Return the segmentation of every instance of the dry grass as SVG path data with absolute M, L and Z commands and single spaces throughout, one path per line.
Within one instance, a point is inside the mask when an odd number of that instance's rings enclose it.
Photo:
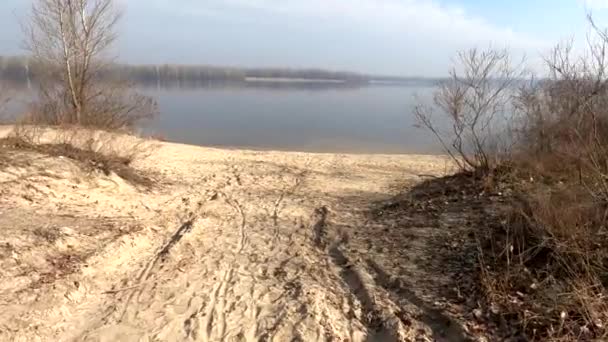
M 571 45 L 557 46 L 547 61 L 551 79 L 523 89 L 519 98 L 523 114 L 522 137 L 512 160 L 516 181 L 512 185 L 518 195 L 513 200 L 508 213 L 505 227 L 494 231 L 492 248 L 489 253 L 490 269 L 485 278 L 489 297 L 506 313 L 515 316 L 529 338 L 540 340 L 587 340 L 608 338 L 608 307 L 605 303 L 608 296 L 608 130 L 608 84 L 605 75 L 608 70 L 608 36 L 590 21 L 597 37 L 589 40 L 588 50 L 593 59 L 577 59 L 571 56 Z M 522 293 L 521 303 L 511 299 Z
M 608 320 L 608 308 L 605 304 L 608 269 L 608 236 L 605 229 L 605 211 L 580 187 L 565 185 L 560 186 L 523 182 L 516 185 L 518 195 L 512 198 L 501 223 L 497 223 L 491 227 L 491 234 L 480 234 L 481 281 L 489 304 L 499 313 L 502 319 L 531 340 L 580 340 L 604 338 L 608 337 L 606 327 Z
M 153 185 L 153 180 L 131 166 L 135 160 L 147 157 L 157 146 L 149 141 L 140 140 L 127 136 L 83 129 L 74 127 L 67 129 L 48 129 L 37 126 L 17 126 L 11 135 L 0 140 L 0 147 L 4 150 L 23 150 L 32 151 L 51 156 L 67 158 L 76 161 L 88 172 L 99 171 L 106 175 L 113 173 L 132 184 L 149 187 Z M 5 153 L 0 153 L 0 163 L 10 164 L 10 157 Z

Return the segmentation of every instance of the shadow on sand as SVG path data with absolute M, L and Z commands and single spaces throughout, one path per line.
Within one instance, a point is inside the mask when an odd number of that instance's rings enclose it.
M 365 221 L 360 225 L 336 228 L 348 234 L 348 243 L 341 246 L 337 244 L 328 249 L 332 261 L 341 270 L 340 275 L 352 294 L 362 305 L 366 319 L 364 323 L 372 334 L 368 341 L 397 341 L 397 334 L 384 323 L 359 274 L 353 269 L 351 260 L 364 261 L 362 266 L 373 277 L 376 284 L 388 292 L 391 300 L 401 308 L 395 314 L 406 327 L 412 324 L 412 319 L 425 324 L 432 332 L 430 336 L 422 330 L 420 336 L 426 335 L 436 341 L 471 341 L 472 337 L 465 326 L 471 319 L 477 288 L 476 242 L 471 228 L 483 223 L 482 204 L 475 195 L 480 189 L 468 188 L 468 184 L 474 184 L 464 175 L 449 177 L 432 179 L 409 188 L 398 195 L 382 201 L 370 200 L 364 204 L 365 198 L 378 198 L 378 194 L 361 194 L 339 200 L 347 208 L 360 207 Z

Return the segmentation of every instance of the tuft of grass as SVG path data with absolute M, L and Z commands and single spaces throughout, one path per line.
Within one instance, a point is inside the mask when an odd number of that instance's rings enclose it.
M 74 128 L 66 131 L 53 130 L 49 133 L 54 135 L 47 143 L 42 136 L 45 132 L 38 127 L 27 129 L 22 128 L 15 130 L 15 134 L 0 140 L 0 146 L 5 150 L 22 150 L 31 151 L 54 157 L 64 157 L 75 161 L 88 172 L 99 171 L 106 175 L 113 173 L 132 184 L 150 187 L 154 184 L 153 180 L 131 166 L 136 159 L 143 158 L 149 154 L 155 146 L 141 142 L 116 144 L 116 135 L 101 134 L 97 132 L 78 129 Z M 5 155 L 1 162 L 10 164 L 10 158 Z

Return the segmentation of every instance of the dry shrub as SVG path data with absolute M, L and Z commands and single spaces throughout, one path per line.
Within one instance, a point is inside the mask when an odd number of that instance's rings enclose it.
M 457 64 L 450 72 L 450 77 L 440 84 L 434 95 L 432 105 L 421 103 L 415 107 L 414 112 L 420 125 L 431 131 L 438 139 L 446 153 L 451 156 L 462 172 L 472 171 L 484 175 L 491 173 L 496 166 L 509 156 L 512 140 L 508 133 L 510 129 L 507 114 L 510 106 L 516 83 L 524 73 L 522 65 L 514 65 L 507 51 L 489 49 L 484 51 L 474 49 L 458 54 Z
M 10 136 L 2 140 L 1 145 L 6 148 L 29 150 L 52 156 L 64 157 L 77 161 L 88 171 L 100 171 L 107 175 L 114 173 L 125 180 L 137 185 L 152 186 L 153 180 L 131 166 L 134 161 L 146 158 L 155 150 L 157 145 L 150 141 L 126 135 L 91 130 L 74 127 L 60 129 L 54 128 L 46 128 L 39 126 L 31 126 L 17 125 Z
M 598 204 L 585 189 L 575 185 L 565 184 L 560 186 L 532 184 L 526 186 L 527 192 L 523 193 L 523 186 L 519 190 L 520 196 L 513 201 L 505 221 L 496 227 L 482 241 L 480 252 L 483 272 L 481 277 L 490 305 L 495 307 L 501 318 L 510 322 L 512 326 L 518 327 L 528 339 L 537 340 L 555 339 L 576 340 L 607 337 L 608 307 L 603 301 L 608 294 L 608 235 L 605 227 L 606 208 Z
M 55 87 L 49 83 L 45 84 L 45 88 L 40 91 L 37 101 L 32 103 L 27 114 L 21 118 L 20 122 L 24 124 L 33 125 L 62 126 L 79 126 L 94 129 L 100 129 L 108 131 L 129 131 L 142 121 L 155 117 L 158 113 L 157 105 L 154 99 L 140 94 L 133 90 L 126 82 L 99 80 L 97 84 L 86 90 L 94 93 L 87 97 L 87 110 L 77 116 L 66 99 L 68 96 L 62 87 Z
M 546 59 L 550 77 L 542 81 L 531 82 L 522 87 L 514 105 L 522 112 L 519 143 L 511 161 L 517 181 L 511 184 L 518 194 L 511 202 L 504 222 L 493 229 L 492 234 L 481 240 L 482 282 L 490 304 L 496 307 L 502 318 L 519 327 L 528 340 L 604 340 L 608 338 L 608 155 L 608 35 L 589 18 L 594 34 L 588 41 L 588 54 L 581 57 L 574 57 L 571 43 L 558 45 Z
M 423 125 L 439 138 L 445 149 L 465 172 L 474 172 L 481 188 L 496 187 L 509 190 L 510 195 L 496 203 L 489 198 L 486 205 L 503 213 L 494 219 L 487 218 L 488 229 L 478 233 L 479 246 L 480 278 L 488 311 L 499 321 L 509 337 L 538 341 L 553 340 L 575 341 L 584 340 L 608 340 L 608 31 L 598 28 L 589 16 L 591 30 L 585 54 L 575 55 L 572 42 L 557 45 L 545 59 L 549 76 L 542 79 L 516 80 L 505 53 L 493 52 L 461 54 L 462 76 L 453 71 L 450 79 L 439 87 L 435 95 L 435 106 L 420 106 L 416 112 Z M 505 111 L 509 112 L 507 123 L 509 139 L 496 141 L 490 137 L 497 130 L 495 124 Z M 432 119 L 433 109 L 447 119 L 449 129 L 441 131 Z

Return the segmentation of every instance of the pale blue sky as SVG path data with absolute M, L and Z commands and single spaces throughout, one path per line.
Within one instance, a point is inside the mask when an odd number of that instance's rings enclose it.
M 585 13 L 591 9 L 599 24 L 608 26 L 608 0 L 523 0 L 501 1 L 461 0 L 117 0 L 117 4 L 126 11 L 120 27 L 120 39 L 117 45 L 119 60 L 132 63 L 172 63 L 244 66 L 314 67 L 386 74 L 433 76 L 444 75 L 456 50 L 477 46 L 508 46 L 515 55 L 525 54 L 533 60 L 561 39 L 573 36 L 578 39 L 584 39 L 586 30 Z M 2 0 L 0 6 L 0 54 L 18 54 L 21 37 L 18 21 L 25 16 L 32 0 Z

